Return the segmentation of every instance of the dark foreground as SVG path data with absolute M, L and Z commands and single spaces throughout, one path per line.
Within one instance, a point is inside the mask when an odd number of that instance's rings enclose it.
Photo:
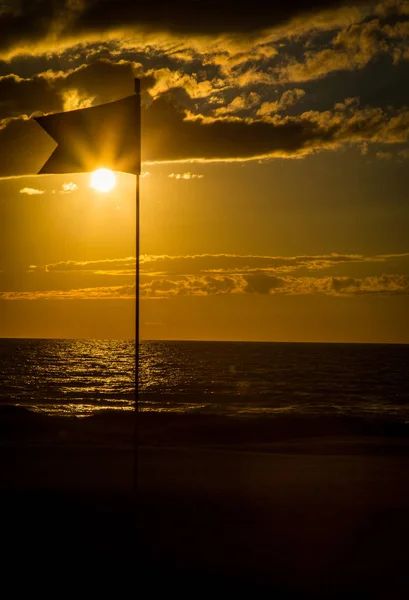
M 117 442 L 111 427 L 110 444 L 88 440 L 84 430 L 92 425 L 78 425 L 85 437 L 53 425 L 39 436 L 39 420 L 35 429 L 25 423 L 24 439 L 15 444 L 7 434 L 0 453 L 3 577 L 16 571 L 18 584 L 29 581 L 31 588 L 39 590 L 57 580 L 56 596 L 72 584 L 79 590 L 86 580 L 95 590 L 106 590 L 114 582 L 115 597 L 153 596 L 158 593 L 198 596 L 209 594 L 268 593 L 273 597 L 347 598 L 405 598 L 409 590 L 408 564 L 409 556 L 409 446 L 406 437 L 386 437 L 363 435 L 334 435 L 330 437 L 302 435 L 255 444 L 249 434 L 247 445 L 239 432 L 226 431 L 225 442 L 212 447 L 202 431 L 195 436 L 202 442 L 192 443 L 194 420 L 173 421 L 170 430 L 163 419 L 150 419 L 141 435 L 145 442 L 139 449 L 138 496 L 132 491 L 133 451 L 124 429 L 122 444 Z M 15 418 L 15 441 L 22 430 Z

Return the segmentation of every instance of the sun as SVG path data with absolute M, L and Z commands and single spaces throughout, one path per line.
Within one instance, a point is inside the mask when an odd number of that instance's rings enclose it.
M 116 177 L 113 171 L 105 168 L 101 168 L 91 173 L 91 178 L 90 187 L 102 192 L 107 192 L 113 189 L 116 184 Z

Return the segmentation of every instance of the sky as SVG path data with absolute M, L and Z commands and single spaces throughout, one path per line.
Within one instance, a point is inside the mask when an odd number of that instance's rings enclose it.
M 409 0 L 346 2 L 329 0 L 241 4 L 235 2 L 87 0 L 0 0 L 0 337 L 133 338 L 135 317 L 135 176 L 117 172 L 115 188 L 106 193 L 90 187 L 90 174 L 36 175 L 57 145 L 32 118 L 112 102 L 134 93 L 134 77 L 140 78 L 142 93 L 141 256 L 140 317 L 142 339 L 176 339 L 398 343 L 409 343 Z

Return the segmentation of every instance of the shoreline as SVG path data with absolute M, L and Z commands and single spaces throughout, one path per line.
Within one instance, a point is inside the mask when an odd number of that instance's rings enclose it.
M 39 445 L 43 444 L 72 445 L 130 446 L 135 444 L 135 427 L 137 431 L 138 446 L 171 446 L 257 448 L 267 451 L 269 447 L 291 444 L 294 448 L 298 445 L 327 440 L 329 446 L 335 438 L 338 446 L 345 440 L 346 451 L 350 451 L 352 445 L 346 440 L 361 440 L 360 445 L 371 444 L 370 440 L 377 440 L 378 444 L 387 439 L 394 447 L 399 445 L 404 449 L 409 443 L 409 423 L 396 420 L 380 418 L 330 415 L 269 414 L 235 416 L 195 412 L 138 411 L 103 410 L 85 418 L 73 416 L 54 416 L 35 412 L 20 406 L 0 405 L 0 445 Z

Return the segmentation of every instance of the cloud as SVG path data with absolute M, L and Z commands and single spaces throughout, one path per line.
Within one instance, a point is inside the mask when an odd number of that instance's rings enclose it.
M 204 296 L 226 294 L 259 294 L 263 295 L 280 294 L 323 294 L 335 296 L 347 296 L 369 294 L 409 294 L 409 253 L 369 256 L 353 254 L 303 255 L 290 257 L 222 254 L 181 256 L 141 255 L 141 293 L 143 297 L 160 299 L 182 295 Z M 17 299 L 124 298 L 135 297 L 135 257 L 126 257 L 121 259 L 61 262 L 44 265 L 31 265 L 20 288 L 12 290 L 7 288 L 7 281 L 12 282 L 3 272 L 0 279 L 2 287 L 0 298 L 10 300 Z M 111 285 L 112 277 L 121 285 Z
M 17 147 L 20 139 L 42 147 L 51 144 L 44 136 L 9 120 L 18 116 L 59 111 L 103 103 L 131 94 L 134 74 L 142 78 L 144 94 L 144 160 L 148 162 L 203 160 L 250 160 L 266 157 L 295 158 L 350 143 L 366 144 L 377 138 L 384 143 L 398 143 L 407 139 L 407 106 L 400 109 L 350 106 L 325 110 L 305 110 L 306 102 L 317 102 L 317 92 L 294 87 L 295 82 L 312 82 L 337 71 L 362 69 L 375 57 L 386 53 L 403 61 L 408 34 L 403 2 L 382 2 L 382 10 L 372 2 L 353 3 L 319 1 L 310 5 L 306 1 L 244 13 L 239 10 L 232 16 L 227 4 L 222 3 L 216 17 L 205 9 L 199 24 L 193 23 L 184 15 L 178 26 L 173 20 L 163 29 L 164 17 L 145 7 L 142 15 L 136 5 L 103 1 L 64 3 L 64 10 L 57 10 L 50 0 L 48 13 L 43 12 L 49 3 L 45 0 L 32 7 L 7 13 L 8 25 L 20 23 L 23 37 L 25 18 L 34 26 L 38 17 L 41 26 L 37 37 L 29 30 L 28 37 L 45 43 L 53 38 L 54 53 L 49 51 L 37 65 L 53 66 L 27 76 L 22 76 L 34 54 L 10 62 L 10 66 L 22 71 L 0 77 L 0 97 L 8 99 L 0 104 L 0 148 L 11 147 L 10 156 L 0 165 L 0 175 L 36 173 L 32 165 L 38 159 Z M 400 136 L 385 135 L 393 117 Z M 71 44 L 69 52 L 59 48 L 56 38 Z M 97 8 L 99 17 L 94 24 L 88 20 Z M 179 2 L 174 10 L 176 15 L 188 3 Z M 102 31 L 110 31 L 118 37 L 103 36 Z M 152 42 L 145 43 L 149 36 L 157 36 Z M 177 29 L 183 21 L 183 35 Z M 164 15 L 172 10 L 166 5 Z
M 20 68 L 22 55 L 27 66 L 31 62 L 35 77 L 40 70 L 33 65 L 49 64 L 52 77 L 65 75 L 62 71 L 75 71 L 74 67 L 91 68 L 100 58 L 126 67 L 123 63 L 132 64 L 132 70 L 151 78 L 149 86 L 154 98 L 172 88 L 183 87 L 191 98 L 201 99 L 219 95 L 224 90 L 245 88 L 258 85 L 271 86 L 278 83 L 284 74 L 271 66 L 278 60 L 284 70 L 289 64 L 282 58 L 288 55 L 285 46 L 293 41 L 306 45 L 321 33 L 347 29 L 361 23 L 374 13 L 374 2 L 356 0 L 353 7 L 345 0 L 317 0 L 312 3 L 302 0 L 296 2 L 269 6 L 257 10 L 241 9 L 228 2 L 217 3 L 217 9 L 194 2 L 193 12 L 201 17 L 192 19 L 192 4 L 186 1 L 168 3 L 163 0 L 154 9 L 138 2 L 103 0 L 73 1 L 64 3 L 64 10 L 58 10 L 53 0 L 44 0 L 29 7 L 22 7 L 18 13 L 11 13 L 4 22 L 0 17 L 0 54 L 13 65 Z M 84 95 L 83 86 L 78 87 L 74 78 L 67 78 L 65 88 L 59 91 L 61 104 L 66 107 L 84 106 L 94 98 L 94 103 L 108 101 L 100 97 L 91 88 Z M 102 94 L 126 95 L 118 87 L 116 80 L 112 78 Z M 53 90 L 44 86 L 51 77 L 35 82 L 43 88 L 41 98 L 48 93 L 52 102 Z M 241 94 L 237 93 L 219 108 L 223 108 Z M 61 110 L 48 108 L 45 101 L 43 111 Z M 245 95 L 259 92 L 245 89 Z M 19 75 L 28 70 L 26 66 Z
M 205 176 L 202 174 L 200 174 L 188 172 L 183 172 L 185 173 L 172 173 L 168 175 L 169 178 L 173 178 L 177 180 L 184 180 L 197 179 L 201 179 Z
M 383 30 L 378 19 L 374 19 L 368 22 L 357 23 L 340 31 L 335 35 L 327 48 L 316 51 L 307 51 L 304 55 L 304 61 L 298 61 L 292 58 L 289 62 L 280 66 L 277 70 L 278 77 L 281 82 L 304 82 L 321 78 L 337 71 L 346 70 L 350 71 L 363 68 L 377 55 L 388 52 L 390 48 L 387 42 L 386 30 Z
M 246 293 L 268 294 L 276 290 L 282 289 L 286 282 L 286 279 L 280 278 L 262 273 L 263 274 L 258 274 L 250 275 L 245 278 L 245 286 L 243 290 Z
M 291 106 L 295 105 L 305 94 L 304 90 L 298 88 L 294 88 L 284 92 L 279 100 L 274 102 L 266 102 L 262 103 L 256 114 L 259 116 L 269 115 L 276 112 L 282 111 Z
M 352 14 L 347 2 L 329 0 L 301 1 L 286 3 L 270 3 L 255 7 L 237 5 L 229 1 L 209 0 L 205 3 L 195 2 L 194 8 L 189 0 L 170 1 L 158 0 L 154 3 L 124 0 L 68 0 L 62 3 L 51 0 L 42 0 L 38 2 L 26 2 L 0 15 L 0 50 L 8 57 L 27 51 L 31 46 L 31 52 L 44 52 L 52 48 L 61 47 L 81 41 L 113 37 L 128 34 L 140 35 L 144 33 L 152 38 L 166 34 L 173 37 L 200 36 L 206 37 L 227 34 L 233 36 L 237 34 L 250 36 L 268 29 L 278 29 L 292 26 L 302 32 L 303 21 L 311 22 L 311 26 L 319 27 L 329 21 L 339 20 L 343 13 Z M 357 7 L 354 14 L 360 13 Z M 362 2 L 364 8 L 368 2 Z M 359 6 L 360 0 L 354 2 Z
M 281 115 L 267 116 L 257 119 L 220 118 L 216 119 L 176 108 L 166 96 L 161 96 L 145 113 L 143 119 L 143 135 L 145 140 L 143 158 L 147 162 L 202 161 L 244 160 L 265 157 L 277 157 L 286 158 L 299 157 L 326 149 L 334 149 L 349 143 L 377 142 L 387 144 L 402 143 L 409 140 L 409 109 L 403 108 L 392 112 L 373 107 L 360 107 L 357 100 L 336 104 L 332 110 L 322 111 L 306 111 L 297 116 Z
M 60 190 L 52 190 L 53 194 L 59 193 L 60 194 L 69 194 L 77 190 L 78 188 L 77 184 L 70 182 L 64 182 L 62 185 Z M 29 187 L 25 187 L 20 190 L 20 194 L 33 195 L 40 195 L 45 193 L 45 190 L 38 189 Z
M 314 13 L 326 8 L 333 8 L 334 4 L 338 6 L 344 3 L 327 0 L 316 0 L 312 2 L 305 0 L 282 4 L 270 3 L 257 8 L 238 5 L 229 1 L 209 0 L 205 3 L 197 2 L 194 11 L 191 2 L 180 0 L 170 3 L 165 0 L 160 0 L 153 5 L 143 3 L 143 11 L 140 2 L 129 3 L 124 0 L 106 0 L 102 2 L 94 2 L 82 13 L 78 21 L 78 26 L 88 30 L 99 29 L 104 22 L 111 27 L 121 25 L 125 23 L 142 24 L 145 28 L 160 31 L 170 31 L 184 34 L 189 33 L 212 35 L 219 33 L 233 32 L 242 33 L 260 31 L 283 23 L 296 16 Z
M 43 265 L 29 265 L 29 272 L 57 272 L 86 271 L 94 272 L 97 271 L 120 271 L 132 269 L 132 273 L 135 271 L 136 261 L 135 257 L 124 257 L 126 258 L 114 259 L 110 259 L 86 261 L 65 261 Z
M 192 111 L 183 104 L 190 106 L 191 100 L 183 89 L 173 90 L 159 97 L 142 111 L 143 161 L 147 163 L 252 160 L 262 158 L 299 158 L 315 152 L 342 147 L 347 144 L 357 144 L 361 147 L 365 143 L 401 144 L 409 141 L 409 110 L 406 106 L 399 109 L 360 106 L 358 98 L 348 98 L 341 102 L 337 102 L 330 111 L 307 110 L 297 115 L 276 112 L 286 106 L 294 105 L 303 95 L 303 91 L 296 88 L 283 93 L 277 105 L 265 104 L 261 114 L 243 118 L 231 114 L 216 118 Z M 0 122 L 0 147 L 8 150 L 0 164 L 0 177 L 37 173 L 55 146 L 53 142 L 32 120 L 7 118 Z M 35 154 L 30 150 L 36 146 Z
M 146 76 L 151 93 L 154 98 L 174 88 L 183 87 L 191 99 L 210 98 L 232 88 L 238 91 L 218 109 L 221 116 L 226 109 L 235 113 L 242 102 L 249 103 L 259 94 L 259 90 L 242 89 L 252 85 L 272 86 L 285 81 L 309 81 L 339 70 L 361 68 L 382 51 L 393 55 L 405 52 L 405 22 L 383 24 L 374 2 L 354 2 L 354 7 L 345 1 L 321 0 L 311 3 L 301 0 L 283 5 L 265 7 L 261 10 L 231 10 L 231 2 L 218 3 L 216 12 L 195 2 L 195 11 L 201 14 L 201 19 L 191 19 L 192 8 L 189 2 L 159 3 L 162 14 L 144 4 L 141 11 L 139 2 L 97 0 L 65 2 L 63 10 L 57 9 L 55 2 L 43 0 L 31 7 L 25 6 L 16 13 L 9 13 L 5 20 L 0 17 L 0 48 L 3 41 L 5 55 L 8 59 L 21 53 L 26 64 L 34 60 L 38 51 L 45 56 L 38 65 L 48 62 L 51 68 L 39 73 L 38 67 L 30 78 L 10 73 L 11 67 L 0 86 L 0 95 L 12 100 L 0 108 L 19 114 L 30 114 L 32 99 L 37 101 L 34 110 L 51 111 L 83 107 L 130 93 L 132 73 L 137 72 Z M 306 48 L 303 58 L 291 58 L 286 47 L 291 40 Z M 333 32 L 330 42 L 313 44 L 322 32 Z M 398 15 L 402 4 L 395 3 L 388 11 Z M 13 22 L 17 39 L 12 34 Z M 18 67 L 22 62 L 10 61 Z M 276 101 L 263 98 L 261 102 Z M 23 44 L 26 37 L 29 49 Z
M 31 195 L 40 195 L 44 194 L 45 190 L 42 190 L 34 188 L 29 187 L 25 187 L 20 190 L 21 195 L 22 194 Z
M 379 151 L 377 152 L 376 153 L 376 158 L 385 160 L 389 160 L 393 158 L 393 154 L 391 152 Z
M 377 277 L 356 278 L 352 277 L 298 277 L 288 276 L 278 277 L 264 273 L 257 274 L 222 276 L 218 275 L 210 276 L 187 276 L 176 279 L 160 278 L 141 284 L 141 295 L 145 297 L 164 298 L 182 295 L 204 296 L 226 294 L 257 294 L 266 295 L 279 294 L 300 295 L 323 294 L 333 296 L 380 295 L 409 295 L 409 277 L 401 275 L 384 275 Z
M 409 295 L 409 276 L 397 275 L 383 275 L 379 277 L 356 278 L 350 277 L 294 277 L 290 276 L 278 277 L 263 273 L 244 276 L 237 275 L 233 276 L 187 276 L 176 279 L 158 278 L 141 284 L 141 296 L 148 298 L 165 298 L 183 295 L 200 296 L 235 294 L 260 294 L 265 295 L 278 294 L 301 295 L 322 294 L 334 296 L 378 295 Z M 131 299 L 135 297 L 135 285 L 123 285 L 121 286 L 103 286 L 72 289 L 68 290 L 14 291 L 0 293 L 0 300 L 59 300 L 98 299 L 102 300 L 123 299 Z
M 83 288 L 67 290 L 55 290 L 12 292 L 4 292 L 0 293 L 0 300 L 65 300 L 86 300 L 91 299 L 96 300 L 131 299 L 135 297 L 135 286 L 129 285 L 123 286 L 110 286 Z
M 63 103 L 63 111 L 77 110 L 78 109 L 88 108 L 93 105 L 95 98 L 87 96 L 76 89 L 70 89 L 62 91 Z
M 278 274 L 302 270 L 320 270 L 330 269 L 336 266 L 361 263 L 385 262 L 391 260 L 391 257 L 376 256 L 367 256 L 352 254 L 334 254 L 326 255 L 279 256 L 236 255 L 232 254 L 208 254 L 185 256 L 147 255 L 141 255 L 141 271 L 147 274 L 151 273 L 184 274 L 200 274 L 204 273 L 213 274 L 249 274 L 253 272 L 267 272 Z M 409 255 L 398 256 L 403 260 Z
M 245 95 L 237 96 L 226 106 L 220 107 L 215 110 L 215 116 L 238 113 L 245 111 L 259 104 L 260 97 L 256 92 L 251 92 Z
M 172 255 L 149 255 L 145 254 L 140 257 L 141 272 L 147 274 L 156 274 L 160 273 L 184 275 L 208 273 L 216 273 L 221 274 L 262 272 L 286 273 L 304 269 L 311 271 L 320 271 L 343 265 L 380 263 L 384 264 L 393 260 L 409 261 L 409 253 L 384 255 L 338 254 L 334 253 L 319 255 L 281 256 L 271 256 L 226 254 Z M 29 267 L 30 272 L 70 272 L 74 271 L 89 272 L 121 272 L 126 271 L 131 273 L 135 271 L 136 261 L 135 257 L 123 257 L 125 258 L 83 261 L 65 261 L 43 265 L 33 265 Z
M 86 107 L 96 104 L 112 101 L 134 93 L 133 82 L 135 74 L 138 70 L 130 61 L 120 61 L 115 62 L 105 59 L 95 61 L 91 64 L 85 64 L 63 71 L 48 70 L 29 77 L 23 77 L 13 74 L 0 77 L 0 97 L 9 99 L 0 104 L 0 119 L 22 115 L 30 116 L 34 114 L 56 112 Z M 142 80 L 144 90 L 146 85 L 153 84 L 154 80 L 151 76 L 138 73 Z
M 221 79 L 217 77 L 210 79 L 200 79 L 196 73 L 192 74 L 186 73 L 181 68 L 172 69 L 165 67 L 166 68 L 152 69 L 147 72 L 147 77 L 151 76 L 154 81 L 153 85 L 149 87 L 149 92 L 153 99 L 174 88 L 182 88 L 186 91 L 190 98 L 198 99 L 199 98 L 205 98 L 216 92 L 223 90 L 227 84 Z
M 68 194 L 73 192 L 77 190 L 78 188 L 77 184 L 76 184 L 72 182 L 64 182 L 62 185 L 60 192 L 62 194 Z

